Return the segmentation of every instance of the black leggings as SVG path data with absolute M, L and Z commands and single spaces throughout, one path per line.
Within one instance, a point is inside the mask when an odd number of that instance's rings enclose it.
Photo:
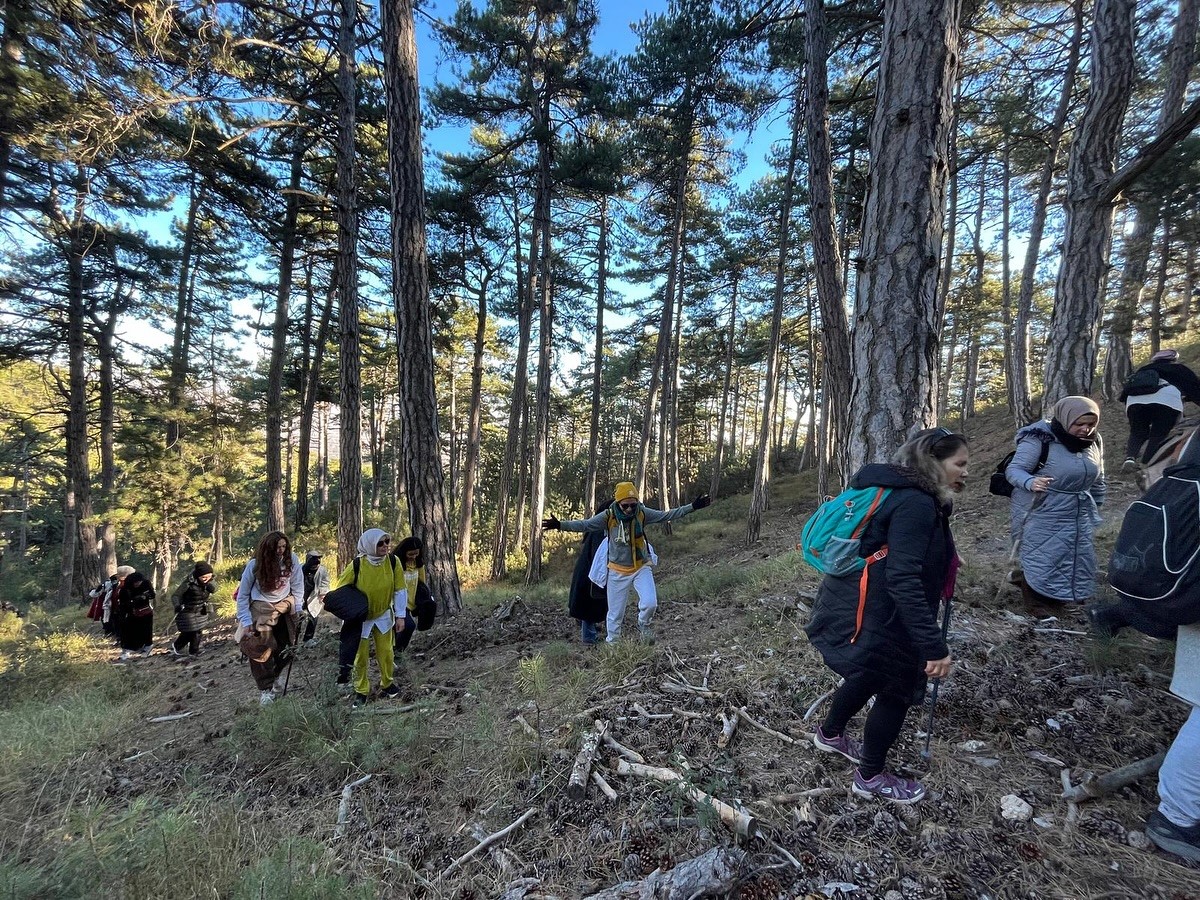
M 904 723 L 910 703 L 908 695 L 899 692 L 893 679 L 869 672 L 860 672 L 847 679 L 834 693 L 830 709 L 821 727 L 822 732 L 829 738 L 841 735 L 850 719 L 865 707 L 872 696 L 877 699 L 867 715 L 863 733 L 862 751 L 859 772 L 865 780 L 871 778 L 883 771 L 887 754 L 899 735 Z
M 1165 441 L 1181 416 L 1180 412 L 1170 407 L 1156 403 L 1139 403 L 1128 406 L 1127 413 L 1130 429 L 1130 435 L 1125 456 L 1130 459 L 1137 459 L 1140 448 L 1145 444 L 1145 450 L 1141 457 L 1142 463 L 1149 463 L 1153 456 Z
M 199 652 L 202 634 L 201 630 L 195 630 L 193 631 L 181 631 L 173 643 L 174 647 L 177 651 L 181 651 L 185 645 L 189 645 L 189 652 L 193 655 Z

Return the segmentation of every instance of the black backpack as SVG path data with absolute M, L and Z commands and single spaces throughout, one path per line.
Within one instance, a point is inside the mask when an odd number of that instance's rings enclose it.
M 989 481 L 989 493 L 999 496 L 1010 497 L 1013 493 L 1014 489 L 1011 483 L 1006 480 L 1005 471 L 1015 457 L 1015 450 L 1008 453 L 1000 462 L 991 475 Z M 1038 462 L 1033 471 L 1035 473 L 1044 467 L 1048 457 L 1050 445 L 1050 441 L 1043 441 Z
M 327 593 L 324 599 L 324 609 L 343 621 L 356 622 L 365 622 L 368 610 L 368 599 L 365 593 L 356 586 L 360 569 L 361 557 L 356 557 L 353 562 L 354 577 L 352 582 Z M 395 558 L 390 556 L 388 557 L 393 573 L 395 569 Z
M 1168 467 L 1163 477 L 1127 509 L 1108 565 L 1108 580 L 1121 601 L 1121 609 L 1133 627 L 1153 637 L 1173 640 L 1178 626 L 1200 622 L 1200 464 L 1190 463 Z
M 1145 367 L 1134 372 L 1126 381 L 1123 388 L 1123 395 L 1128 396 L 1142 396 L 1156 393 L 1161 385 L 1159 373 L 1153 368 Z

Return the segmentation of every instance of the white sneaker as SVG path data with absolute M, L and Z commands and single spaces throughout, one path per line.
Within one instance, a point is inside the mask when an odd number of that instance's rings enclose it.
M 179 658 L 183 656 L 175 646 L 172 642 L 168 647 L 169 652 L 172 657 Z
M 260 706 L 265 706 L 275 701 L 276 695 L 273 690 L 268 690 L 260 692 Z
M 129 660 L 131 657 L 131 651 L 127 650 L 123 650 L 116 661 L 123 662 Z

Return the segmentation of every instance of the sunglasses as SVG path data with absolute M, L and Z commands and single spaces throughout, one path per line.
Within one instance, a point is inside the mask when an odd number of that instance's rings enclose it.
M 377 541 L 377 546 L 386 546 L 391 544 L 392 542 L 390 538 L 385 538 Z

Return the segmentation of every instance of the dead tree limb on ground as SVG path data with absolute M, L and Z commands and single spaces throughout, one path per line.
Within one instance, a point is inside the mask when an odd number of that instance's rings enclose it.
M 613 749 L 623 756 L 631 761 L 642 764 L 646 764 L 646 759 L 642 755 L 618 742 L 611 734 L 606 732 L 602 737 L 602 742 L 607 746 Z
M 445 870 L 441 873 L 441 877 L 445 877 L 464 863 L 517 829 L 538 812 L 537 808 L 530 808 L 511 824 L 505 828 L 490 835 L 483 840 L 475 847 L 450 863 Z
M 1101 797 L 1134 783 L 1140 779 L 1156 773 L 1160 768 L 1167 754 L 1163 751 L 1153 756 L 1142 759 L 1112 771 L 1102 776 L 1096 776 L 1092 771 L 1085 772 L 1079 784 L 1071 787 L 1069 777 L 1064 780 L 1063 798 L 1070 802 L 1077 803 Z
M 798 745 L 800 741 L 780 732 L 770 728 L 758 722 L 748 714 L 744 707 L 738 707 L 735 711 L 738 717 L 750 725 L 763 732 L 793 745 Z
M 369 774 L 345 785 L 342 791 L 337 820 L 334 832 L 335 839 L 340 838 L 344 835 L 349 809 L 350 799 L 354 789 L 370 780 L 373 776 Z
M 739 719 L 738 715 L 728 716 L 723 711 L 720 715 L 722 722 L 722 732 L 717 741 L 718 748 L 724 748 L 728 746 L 736 731 Z
M 596 720 L 592 731 L 588 732 L 584 737 L 567 785 L 567 796 L 573 799 L 582 799 L 586 792 L 588 778 L 595 755 L 609 727 L 609 721 Z
M 616 772 L 623 775 L 635 775 L 668 784 L 678 785 L 682 790 L 683 794 L 699 808 L 711 807 L 723 823 L 741 837 L 746 838 L 753 836 L 757 829 L 757 822 L 753 816 L 687 783 L 683 775 L 671 769 L 632 763 L 624 759 L 616 760 Z
M 735 848 L 714 848 L 699 856 L 681 863 L 666 871 L 655 871 L 641 881 L 623 882 L 589 896 L 584 900 L 633 900 L 637 898 L 686 898 L 724 895 L 731 891 L 738 880 L 745 853 Z

